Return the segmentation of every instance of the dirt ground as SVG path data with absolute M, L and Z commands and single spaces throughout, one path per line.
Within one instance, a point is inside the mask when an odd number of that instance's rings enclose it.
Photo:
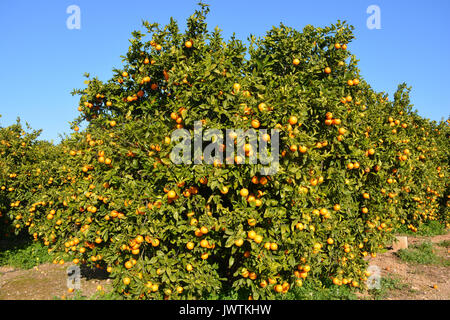
M 450 300 L 450 283 L 449 279 L 450 267 L 427 265 L 419 265 L 402 262 L 392 249 L 369 260 L 370 265 L 378 267 L 381 271 L 381 276 L 397 279 L 401 285 L 401 288 L 391 288 L 382 299 L 391 300 Z M 68 299 L 73 297 L 74 293 L 69 293 L 67 285 L 67 269 L 70 265 L 43 264 L 30 270 L 16 270 L 10 267 L 0 267 L 0 300 L 49 300 L 57 298 Z M 90 297 L 97 292 L 99 284 L 107 293 L 110 289 L 110 281 L 105 274 L 82 269 L 81 286 L 80 291 L 83 296 Z M 450 249 L 435 244 L 445 240 L 450 240 L 450 232 L 449 234 L 432 237 L 408 237 L 408 245 L 416 244 L 426 240 L 431 241 L 434 245 L 435 254 L 450 259 Z M 372 297 L 367 292 L 359 294 L 360 299 L 367 299 Z
M 449 279 L 450 271 L 450 267 L 418 264 L 407 263 L 400 260 L 393 249 L 370 259 L 369 265 L 378 267 L 381 271 L 381 277 L 388 277 L 399 280 L 402 288 L 390 290 L 384 299 L 389 300 L 450 300 L 450 283 Z M 450 250 L 444 247 L 438 246 L 437 243 L 450 239 L 450 232 L 445 235 L 441 235 L 433 237 L 408 237 L 408 247 L 414 244 L 419 244 L 425 241 L 431 241 L 433 244 L 433 248 L 436 255 L 450 259 Z M 360 297 L 367 297 L 367 293 L 363 293 Z
M 58 265 L 46 263 L 29 270 L 22 270 L 9 267 L 0 267 L 0 300 L 42 300 L 65 299 L 73 297 L 75 292 L 71 293 L 68 289 L 67 278 L 67 268 L 74 264 Z M 98 286 L 102 286 L 101 291 L 108 292 L 110 288 L 110 280 L 101 272 L 97 272 L 81 269 L 80 293 L 86 297 L 90 297 L 96 293 Z

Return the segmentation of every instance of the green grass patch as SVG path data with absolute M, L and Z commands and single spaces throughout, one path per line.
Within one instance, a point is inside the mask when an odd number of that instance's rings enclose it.
M 445 240 L 438 243 L 438 245 L 442 247 L 449 248 L 450 248 L 450 240 Z
M 307 281 L 300 287 L 296 286 L 290 289 L 287 293 L 276 295 L 274 299 L 277 300 L 357 300 L 356 290 L 346 286 L 324 285 L 319 281 L 315 282 Z M 247 300 L 251 292 L 238 292 L 230 290 L 216 295 L 211 295 L 204 298 L 207 300 Z
M 323 286 L 309 282 L 305 282 L 302 287 L 295 287 L 284 295 L 277 297 L 277 299 L 282 300 L 356 300 L 357 298 L 355 290 L 347 286 L 339 286 L 333 285 L 329 286 Z
M 400 228 L 396 230 L 396 234 L 397 233 L 401 235 L 422 236 L 434 236 L 447 234 L 448 230 L 446 230 L 445 226 L 446 225 L 437 221 L 430 221 L 428 222 L 423 224 L 419 227 L 417 232 L 413 232 L 410 230 L 404 225 Z
M 301 287 L 296 287 L 290 290 L 285 294 L 278 295 L 275 299 L 278 300 L 357 300 L 356 290 L 349 287 L 343 286 L 338 287 L 333 285 L 329 287 L 322 286 L 315 283 L 307 282 Z M 65 297 L 66 300 L 121 300 L 124 298 L 114 292 L 97 292 L 88 298 L 81 290 L 76 290 L 74 293 Z M 213 294 L 203 297 L 203 300 L 248 300 L 249 292 L 238 292 L 229 290 L 231 291 L 222 292 L 218 294 Z M 62 300 L 62 297 L 53 296 L 53 300 Z
M 114 292 L 97 292 L 90 296 L 89 297 L 83 294 L 84 293 L 80 290 L 75 290 L 73 294 L 65 297 L 65 300 L 124 300 L 121 296 Z M 53 296 L 53 300 L 63 300 L 62 297 Z
M 48 253 L 47 248 L 42 244 L 38 242 L 22 242 L 10 246 L 5 250 L 0 251 L 0 266 L 10 266 L 15 268 L 26 269 L 30 269 L 43 263 L 52 262 L 52 257 Z
M 435 254 L 433 245 L 430 241 L 426 241 L 419 244 L 414 245 L 407 249 L 403 249 L 399 250 L 396 254 L 401 260 L 409 263 L 420 264 L 433 265 L 450 266 L 450 260 L 446 259 Z
M 368 290 L 369 293 L 374 300 L 382 300 L 386 298 L 391 291 L 408 289 L 409 286 L 406 284 L 401 282 L 401 280 L 395 277 L 384 277 L 380 279 L 380 287 L 375 289 L 372 289 Z

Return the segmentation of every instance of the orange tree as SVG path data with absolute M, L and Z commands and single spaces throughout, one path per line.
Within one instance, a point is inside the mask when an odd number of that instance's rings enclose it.
M 0 237 L 12 235 L 15 231 L 17 233 L 25 227 L 32 225 L 33 213 L 29 208 L 33 198 L 43 190 L 54 182 L 48 167 L 46 167 L 47 161 L 51 156 L 55 147 L 48 142 L 36 140 L 41 131 L 32 131 L 27 133 L 18 119 L 16 124 L 0 129 L 0 216 L 3 225 Z
M 445 201 L 445 180 L 448 170 L 448 157 L 440 150 L 448 142 L 437 133 L 448 134 L 448 126 L 421 119 L 410 110 L 407 90 L 402 85 L 391 103 L 384 94 L 374 92 L 360 76 L 356 60 L 347 47 L 353 38 L 352 28 L 341 22 L 326 28 L 305 27 L 302 32 L 282 25 L 272 28 L 261 40 L 250 36 L 248 48 L 235 37 L 225 42 L 218 29 L 208 32 L 205 19 L 208 7 L 203 5 L 187 20 L 187 31 L 181 32 L 173 19 L 166 27 L 144 23 L 149 35 L 135 31 L 122 68 L 114 70 L 114 77 L 106 82 L 89 78 L 87 88 L 73 91 L 81 95 L 79 109 L 81 114 L 74 124 L 87 120 L 86 131 L 73 133 L 56 148 L 57 159 L 48 159 L 56 183 L 34 194 L 24 213 L 30 232 L 46 244 L 55 255 L 55 263 L 73 262 L 94 265 L 111 273 L 116 291 L 129 298 L 197 298 L 229 288 L 254 298 L 271 298 L 307 281 L 342 286 L 361 287 L 368 276 L 366 257 L 373 256 L 393 239 L 393 230 L 403 223 L 415 228 L 425 219 L 436 218 L 448 223 L 447 210 L 435 206 Z M 171 137 L 174 129 L 186 129 L 191 137 L 198 120 L 205 129 L 251 129 L 279 129 L 279 169 L 272 175 L 261 174 L 262 164 L 248 164 L 248 157 L 216 158 L 213 164 L 189 163 L 177 166 L 169 157 L 177 143 Z M 261 156 L 251 143 L 235 141 L 247 154 Z M 220 146 L 220 151 L 234 148 L 233 144 Z M 262 136 L 267 142 L 277 136 Z
M 450 147 L 449 143 L 450 139 L 450 117 L 446 122 L 442 121 L 434 129 L 438 136 L 437 139 L 437 147 L 439 151 L 437 153 L 439 156 L 439 165 L 436 169 L 440 178 L 446 178 L 443 191 L 439 198 L 439 202 L 440 212 L 438 216 L 440 220 L 444 223 L 446 223 L 446 227 L 450 229 L 450 209 L 449 211 L 450 203 L 450 188 L 448 182 L 448 177 L 450 158 Z
M 446 218 L 440 210 L 437 199 L 444 195 L 446 176 L 448 172 L 448 157 L 444 140 L 440 137 L 447 126 L 442 122 L 439 129 L 437 124 L 422 118 L 412 111 L 409 98 L 409 89 L 402 83 L 394 95 L 393 103 L 388 103 L 385 98 L 381 98 L 378 106 L 369 110 L 367 134 L 373 135 L 384 149 L 382 161 L 385 174 L 384 178 L 387 183 L 383 188 L 379 190 L 386 200 L 386 210 L 395 211 L 396 220 L 402 224 L 406 224 L 407 228 L 415 232 L 420 224 L 425 221 L 440 219 L 445 222 Z M 372 101 L 372 106 L 377 106 L 376 101 Z

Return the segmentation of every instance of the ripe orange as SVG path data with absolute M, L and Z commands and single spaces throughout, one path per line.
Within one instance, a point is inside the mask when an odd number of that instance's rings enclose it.
M 255 119 L 251 121 L 251 124 L 253 128 L 258 129 L 260 127 L 260 123 L 259 120 Z
M 187 249 L 192 250 L 194 247 L 195 246 L 193 242 L 188 242 L 186 245 Z
M 247 235 L 249 239 L 255 239 L 256 235 L 256 232 L 252 230 L 248 232 L 248 235 Z
M 251 180 L 253 184 L 258 184 L 259 182 L 259 178 L 257 176 L 253 176 Z
M 265 177 L 261 177 L 259 181 L 260 184 L 262 185 L 266 185 L 268 181 L 269 180 Z
M 200 246 L 204 248 L 205 248 L 209 247 L 209 243 L 208 240 L 204 239 L 200 241 Z
M 263 238 L 261 235 L 256 235 L 254 239 L 255 242 L 259 244 L 260 243 L 262 242 Z
M 221 190 L 222 195 L 223 194 L 227 194 L 229 190 L 230 189 L 226 186 L 223 186 Z
M 251 279 L 249 280 L 255 280 L 257 276 L 256 273 L 252 272 L 251 271 L 248 277 Z
M 300 60 L 298 58 L 294 58 L 293 60 L 293 64 L 296 66 L 300 64 Z
M 289 124 L 294 125 L 298 122 L 298 118 L 295 116 L 291 116 L 289 119 Z
M 258 109 L 260 112 L 267 111 L 268 109 L 267 105 L 263 102 L 258 105 Z
M 307 147 L 303 146 L 300 146 L 299 148 L 299 152 L 302 153 L 306 153 L 307 151 Z
M 244 150 L 246 154 L 251 152 L 252 150 L 252 146 L 249 144 L 245 144 L 244 146 Z
M 189 40 L 185 42 L 185 47 L 187 48 L 191 48 L 193 46 L 193 42 L 190 40 Z
M 326 67 L 324 71 L 326 74 L 330 74 L 331 72 L 331 68 L 330 67 Z
M 240 190 L 240 194 L 242 197 L 246 197 L 250 194 L 249 193 L 248 189 L 244 188 Z
M 167 193 L 169 199 L 173 199 L 177 197 L 175 196 L 177 196 L 175 191 L 171 190 Z

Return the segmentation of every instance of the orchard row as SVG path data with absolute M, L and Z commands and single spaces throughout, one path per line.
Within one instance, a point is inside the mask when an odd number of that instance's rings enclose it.
M 88 78 L 86 88 L 73 91 L 80 95 L 79 116 L 73 123 L 74 132 L 57 145 L 37 140 L 38 132 L 26 133 L 19 124 L 0 129 L 0 204 L 2 237 L 13 232 L 26 232 L 45 245 L 59 263 L 86 264 L 107 270 L 114 280 L 114 289 L 125 297 L 148 299 L 177 299 L 200 298 L 230 289 L 256 299 L 272 298 L 308 281 L 325 285 L 363 287 L 370 274 L 366 269 L 368 260 L 393 241 L 395 232 L 403 226 L 415 232 L 427 221 L 437 221 L 449 227 L 449 122 L 437 122 L 424 119 L 412 110 L 407 85 L 400 85 L 391 102 L 384 93 L 377 93 L 360 77 L 356 58 L 348 51 L 353 38 L 352 27 L 342 23 L 323 28 L 308 26 L 301 32 L 282 25 L 273 28 L 262 38 L 250 37 L 248 46 L 236 38 L 225 41 L 218 30 L 208 31 L 205 19 L 208 8 L 203 5 L 187 21 L 187 31 L 181 32 L 173 19 L 167 26 L 144 23 L 146 33 L 135 31 L 121 69 L 114 69 L 114 77 L 105 83 L 96 78 Z M 170 159 L 170 153 L 177 142 L 170 138 L 174 130 L 183 128 L 193 133 L 196 120 L 206 128 L 224 130 L 229 128 L 280 129 L 280 166 L 275 175 L 260 175 L 261 164 L 248 164 L 248 156 L 258 152 L 245 143 L 243 147 L 246 157 L 225 162 L 218 159 L 211 164 L 176 165 Z M 85 130 L 78 130 L 82 122 L 88 124 Z M 263 140 L 271 142 L 268 134 Z

